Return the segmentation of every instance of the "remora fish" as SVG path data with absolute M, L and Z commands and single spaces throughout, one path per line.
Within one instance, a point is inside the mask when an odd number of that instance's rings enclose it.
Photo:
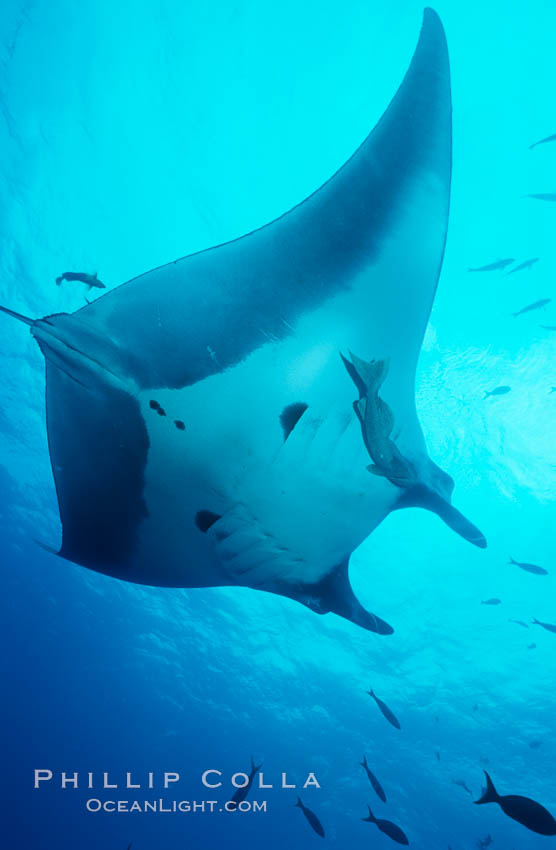
M 93 288 L 105 289 L 106 288 L 104 283 L 98 279 L 97 273 L 93 274 L 76 272 L 64 272 L 62 275 L 56 278 L 56 283 L 59 287 L 63 281 L 78 281 L 87 284 L 89 290 Z
M 468 272 L 487 272 L 491 271 L 502 270 L 516 261 L 514 258 L 505 258 L 486 265 L 480 267 L 468 268 Z
M 375 695 L 372 689 L 371 689 L 366 693 L 374 699 L 379 709 L 383 715 L 388 721 L 392 725 L 397 729 L 401 729 L 400 723 L 396 717 L 393 713 L 383 701 Z
M 320 821 L 313 811 L 306 807 L 302 802 L 300 796 L 294 806 L 300 808 L 314 831 L 318 835 L 323 838 L 325 837 L 325 831 Z
M 365 771 L 370 782 L 378 797 L 384 802 L 386 802 L 386 796 L 381 784 L 369 768 L 366 757 L 364 754 L 363 762 L 360 763 Z
M 530 563 L 524 562 L 518 562 L 511 557 L 508 564 L 517 566 L 523 570 L 533 574 L 540 575 L 547 575 L 548 571 L 542 567 Z
M 366 818 L 362 818 L 363 821 L 376 824 L 379 830 L 396 842 L 403 845 L 408 845 L 409 841 L 402 829 L 392 822 L 388 820 L 375 818 L 369 805 L 368 810 L 369 814 Z
M 498 803 L 507 816 L 517 821 L 533 832 L 546 836 L 556 835 L 556 820 L 542 805 L 527 797 L 512 795 L 500 796 L 497 792 L 488 773 L 485 771 L 487 786 L 486 791 L 480 799 L 473 802 L 477 804 Z
M 484 391 L 485 395 L 484 394 L 483 400 L 489 397 L 503 395 L 509 393 L 512 388 L 506 385 L 502 385 L 497 387 L 491 391 Z
M 426 10 L 417 50 L 399 90 L 378 125 L 349 161 L 315 193 L 273 222 L 245 236 L 154 269 L 105 294 L 72 315 L 59 314 L 35 321 L 3 307 L 3 311 L 28 325 L 46 359 L 47 423 L 51 461 L 62 523 L 61 557 L 107 575 L 146 585 L 174 587 L 245 586 L 289 597 L 321 615 L 331 611 L 370 631 L 390 635 L 393 627 L 363 608 L 352 589 L 348 571 L 350 555 L 393 509 L 425 506 L 481 547 L 485 539 L 450 506 L 453 480 L 430 460 L 416 413 L 414 391 L 416 365 L 442 265 L 447 226 L 451 176 L 451 103 L 448 54 L 442 25 L 434 11 Z M 380 391 L 396 422 L 396 446 L 430 488 L 403 488 L 367 471 L 368 456 L 352 406 L 353 389 L 337 352 L 350 350 L 390 364 Z M 178 430 L 169 416 L 154 415 L 148 403 L 155 398 L 163 412 L 187 410 L 187 431 Z M 284 441 L 283 412 L 294 404 L 300 418 L 286 417 L 289 433 Z
M 360 422 L 363 440 L 373 464 L 367 466 L 368 471 L 375 475 L 383 477 L 404 491 L 404 495 L 400 497 L 399 506 L 416 506 L 427 507 L 442 517 L 447 524 L 463 537 L 481 548 L 486 547 L 486 540 L 479 530 L 448 502 L 453 482 L 433 463 L 425 467 L 417 466 L 409 457 L 405 456 L 391 437 L 395 424 L 394 416 L 390 407 L 379 393 L 388 373 L 388 362 L 383 360 L 365 361 L 350 352 L 351 362 L 342 355 L 342 359 L 359 392 L 359 399 L 353 403 L 354 410 Z
M 390 408 L 379 395 L 379 391 L 387 375 L 388 365 L 384 360 L 366 362 L 351 353 L 351 363 L 343 358 L 348 372 L 359 390 L 360 396 L 358 401 L 354 402 L 354 409 L 361 424 L 364 443 L 374 464 L 366 467 L 374 474 L 384 477 L 401 488 L 412 488 L 418 484 L 418 474 L 412 462 L 403 456 L 390 436 L 394 427 L 394 418 Z
M 534 310 L 539 309 L 545 306 L 553 300 L 550 298 L 545 298 L 532 303 L 524 307 L 518 311 L 510 314 L 515 318 L 523 314 Z

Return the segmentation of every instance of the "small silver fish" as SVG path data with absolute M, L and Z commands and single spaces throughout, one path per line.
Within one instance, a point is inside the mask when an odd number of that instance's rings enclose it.
M 502 385 L 497 387 L 491 391 L 485 391 L 484 399 L 483 400 L 491 396 L 497 396 L 506 394 L 511 391 L 511 387 L 506 385 Z
M 540 145 L 555 141 L 556 141 L 556 134 L 553 134 L 538 141 L 537 141 L 529 146 L 529 150 L 531 150 Z
M 510 314 L 515 318 L 523 314 L 533 310 L 540 309 L 548 304 L 553 300 L 550 298 L 545 298 L 532 303 L 524 307 L 518 311 Z
M 391 821 L 384 819 L 376 818 L 372 812 L 370 806 L 367 806 L 369 814 L 366 818 L 362 818 L 363 821 L 375 824 L 378 828 L 381 831 L 398 844 L 408 845 L 409 841 L 402 829 Z
M 548 575 L 548 571 L 542 567 L 537 565 L 525 562 L 518 562 L 511 557 L 508 564 L 517 566 L 523 570 L 533 574 L 540 575 Z
M 525 197 L 551 202 L 556 202 L 556 193 L 537 193 L 533 194 L 530 194 Z
M 556 634 L 556 625 L 550 623 L 546 623 L 538 620 L 534 618 L 533 621 L 532 619 L 533 624 L 539 625 L 546 630 Z
M 388 721 L 391 725 L 398 729 L 401 729 L 400 723 L 394 714 L 382 700 L 376 696 L 371 688 L 367 693 L 374 699 L 379 709 L 383 715 Z
M 504 258 L 506 259 L 501 259 L 487 265 L 479 267 L 472 267 L 468 268 L 468 272 L 487 272 L 491 271 L 502 270 L 516 261 L 514 258 Z
M 297 801 L 294 805 L 294 807 L 300 808 L 312 828 L 321 838 L 325 838 L 325 831 L 320 821 L 313 811 L 306 807 L 302 802 L 300 797 L 298 797 Z
M 506 276 L 512 275 L 513 274 L 527 269 L 531 269 L 539 260 L 541 258 L 535 257 L 537 258 L 532 258 L 524 261 L 508 272 Z
M 543 806 L 530 798 L 514 795 L 499 795 L 495 788 L 489 775 L 485 772 L 487 784 L 486 790 L 479 800 L 473 801 L 477 804 L 497 803 L 505 814 L 535 833 L 548 836 L 556 835 L 556 820 Z

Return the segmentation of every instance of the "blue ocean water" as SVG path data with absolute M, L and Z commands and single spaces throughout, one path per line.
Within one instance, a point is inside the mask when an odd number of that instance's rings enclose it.
M 416 401 L 432 458 L 456 480 L 457 506 L 488 535 L 488 550 L 473 549 L 429 512 L 410 510 L 391 514 L 352 558 L 351 577 L 360 600 L 396 626 L 393 637 L 376 637 L 330 614 L 321 618 L 294 602 L 245 589 L 165 590 L 128 585 L 56 559 L 34 543 L 59 539 L 59 519 L 46 442 L 43 359 L 25 328 L 3 317 L 0 381 L 0 502 L 4 668 L 2 801 L 8 806 L 5 846 L 28 848 L 132 848 L 306 847 L 321 841 L 294 806 L 295 790 L 259 790 L 249 798 L 269 801 L 267 813 L 115 814 L 86 812 L 87 788 L 59 790 L 60 771 L 103 774 L 145 782 L 148 772 L 178 771 L 182 778 L 178 792 L 113 792 L 114 799 L 214 799 L 199 782 L 203 769 L 217 768 L 227 777 L 263 760 L 265 780 L 279 784 L 282 771 L 299 784 L 314 770 L 322 787 L 304 791 L 301 798 L 320 816 L 329 846 L 388 848 L 390 840 L 362 820 L 369 802 L 375 814 L 400 824 L 415 848 L 474 848 L 490 834 L 494 849 L 550 846 L 492 806 L 475 807 L 487 768 L 501 793 L 525 793 L 556 813 L 554 722 L 555 636 L 531 624 L 531 618 L 556 623 L 555 507 L 556 478 L 554 334 L 540 325 L 556 325 L 556 302 L 513 319 L 510 313 L 554 294 L 556 205 L 523 197 L 529 193 L 556 192 L 556 143 L 529 150 L 529 144 L 556 132 L 554 39 L 555 9 L 545 1 L 457 3 L 437 2 L 450 48 L 454 110 L 454 168 L 450 228 L 443 270 L 419 365 Z M 202 3 L 6 2 L 0 12 L 0 303 L 33 317 L 81 308 L 83 290 L 53 285 L 63 268 L 94 269 L 111 286 L 182 255 L 233 238 L 272 219 L 311 193 L 347 159 L 380 117 L 406 70 L 418 35 L 423 8 L 411 0 L 380 5 L 369 2 Z M 466 271 L 504 257 L 541 259 L 531 270 L 510 275 Z M 403 730 L 391 728 L 365 693 L 370 685 L 396 712 Z M 387 805 L 377 799 L 359 765 L 364 752 L 387 793 Z M 509 556 L 545 566 L 550 575 L 537 576 L 508 565 Z M 36 792 L 32 772 L 51 769 L 56 779 Z M 511 393 L 483 400 L 484 390 L 509 384 Z M 503 600 L 497 607 L 480 604 L 492 596 Z

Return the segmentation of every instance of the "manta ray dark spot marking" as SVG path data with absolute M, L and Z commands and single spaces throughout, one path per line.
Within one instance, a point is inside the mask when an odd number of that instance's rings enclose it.
M 284 435 L 284 442 L 288 438 L 301 417 L 308 407 L 307 403 L 301 402 L 296 402 L 285 407 L 280 415 L 280 423 L 282 427 Z
M 216 523 L 221 517 L 221 515 L 209 510 L 204 509 L 199 511 L 198 511 L 195 517 L 195 523 L 201 532 L 206 533 L 214 523 Z
M 185 431 L 186 427 L 184 422 L 181 420 L 174 420 L 175 425 L 178 430 Z
M 149 402 L 149 406 L 152 410 L 156 412 L 161 416 L 166 416 L 166 412 L 161 406 L 159 402 L 155 400 L 150 400 Z

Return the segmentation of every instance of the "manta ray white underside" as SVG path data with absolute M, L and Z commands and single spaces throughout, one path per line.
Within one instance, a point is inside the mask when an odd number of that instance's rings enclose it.
M 349 555 L 393 509 L 414 504 L 432 509 L 471 542 L 484 546 L 484 537 L 449 504 L 453 482 L 429 460 L 413 401 L 415 370 L 442 263 L 448 217 L 451 169 L 451 108 L 448 56 L 442 25 L 434 12 L 426 10 L 420 39 L 409 70 L 383 118 L 350 160 L 318 191 L 276 221 L 240 239 L 165 265 L 126 283 L 72 315 L 59 314 L 28 323 L 45 356 L 48 437 L 63 529 L 61 556 L 92 569 L 133 582 L 178 587 L 242 585 L 293 597 L 321 614 L 331 610 L 374 632 L 391 633 L 391 626 L 363 609 L 348 583 Z M 364 361 L 384 361 L 389 367 L 377 402 L 393 428 L 391 445 L 412 471 L 412 481 L 401 486 L 386 475 L 369 473 L 369 448 L 354 406 L 355 386 L 340 355 L 352 351 Z M 380 437 L 380 421 L 367 424 Z

